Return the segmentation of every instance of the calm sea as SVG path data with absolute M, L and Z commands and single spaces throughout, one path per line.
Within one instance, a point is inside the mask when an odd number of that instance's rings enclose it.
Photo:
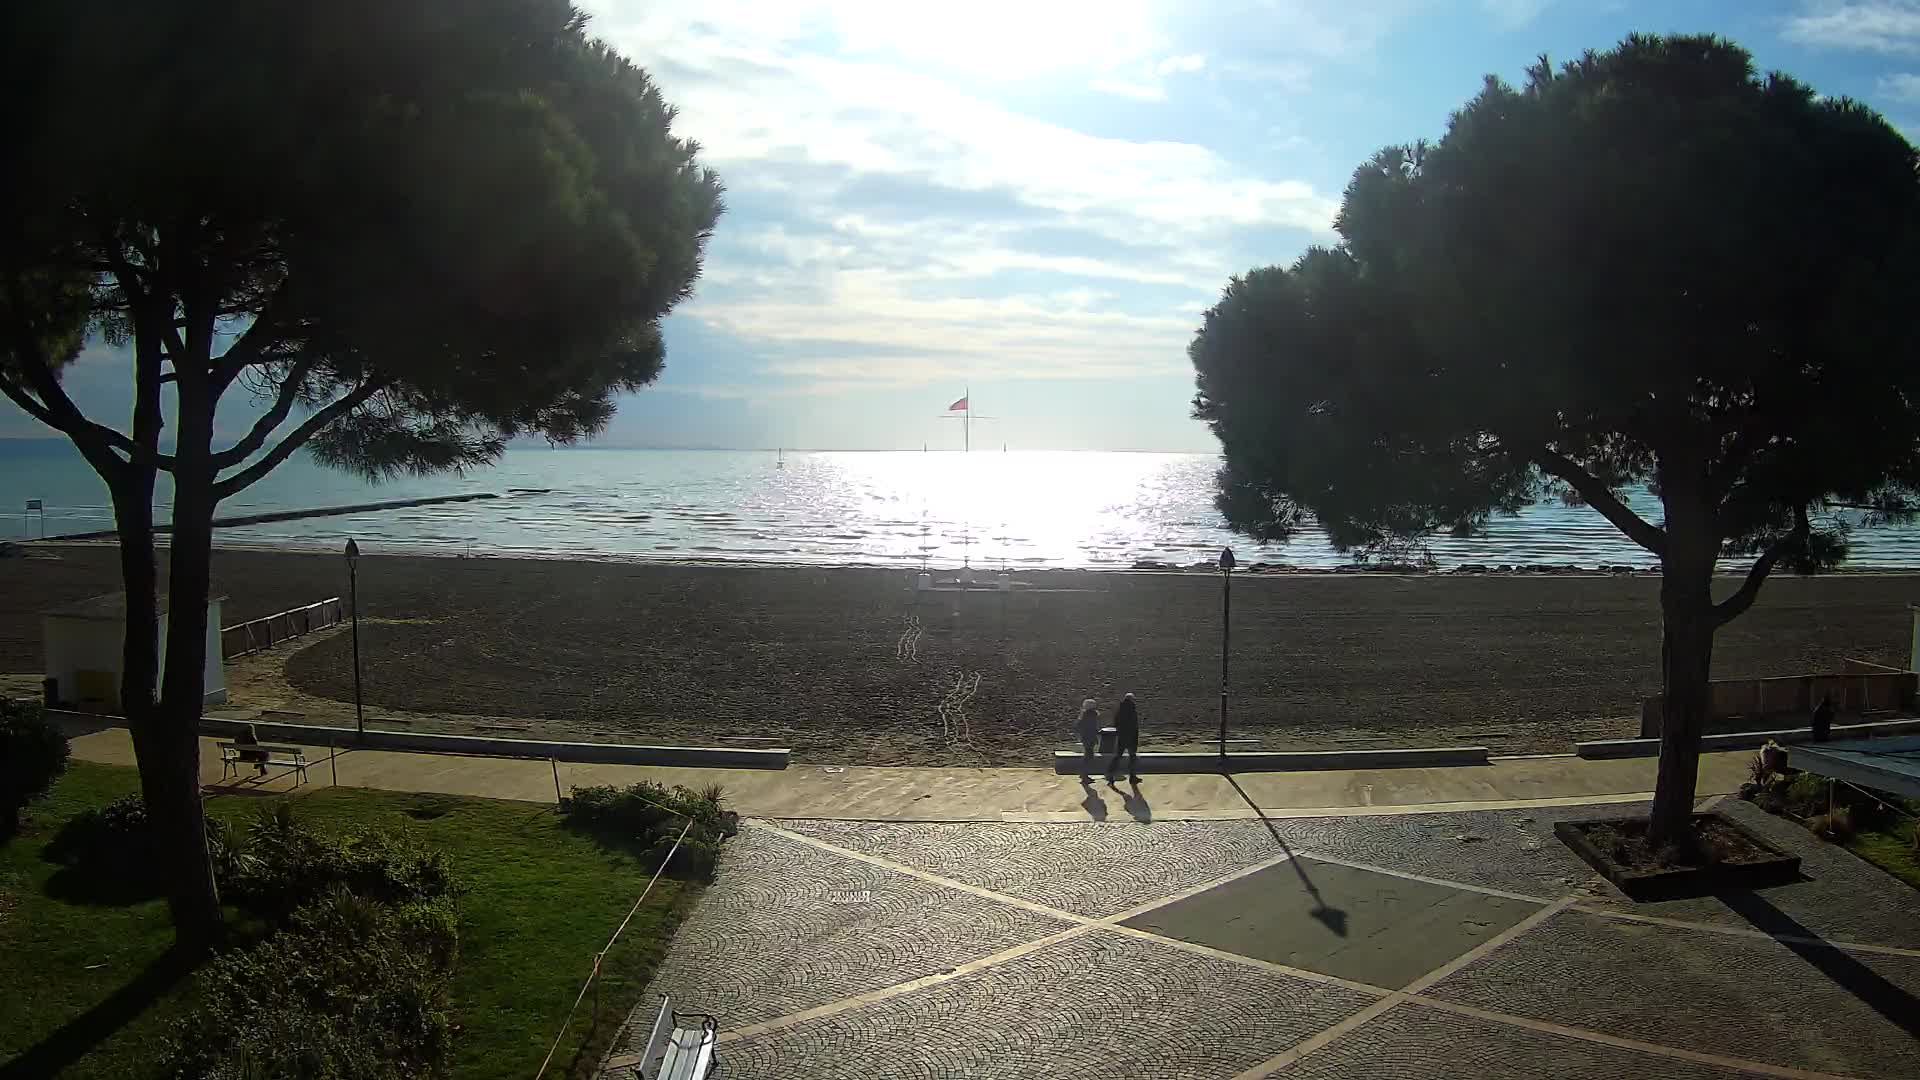
M 1124 568 L 1144 559 L 1182 565 L 1212 559 L 1223 545 L 1232 545 L 1241 559 L 1326 568 L 1352 562 L 1313 534 L 1284 545 L 1257 545 L 1226 531 L 1211 503 L 1215 457 L 1205 455 L 1087 452 L 786 452 L 677 450 L 512 449 L 498 467 L 459 477 L 408 478 L 374 486 L 297 457 L 221 509 L 231 515 L 443 494 L 492 491 L 502 498 L 221 529 L 220 542 L 337 550 L 349 535 L 371 548 L 420 553 L 721 560 L 775 563 L 974 566 Z M 1647 565 L 1652 561 L 1595 513 L 1555 502 L 1494 522 L 1488 536 L 1469 541 L 1435 538 L 1430 548 L 1439 564 Z M 41 514 L 22 512 L 27 499 L 42 499 L 49 535 L 111 527 L 104 488 L 69 446 L 61 442 L 0 440 L 0 536 L 40 535 Z M 1920 529 L 1900 528 L 1856 532 L 1852 566 L 1920 567 Z M 1658 505 L 1643 494 L 1634 503 L 1655 518 Z

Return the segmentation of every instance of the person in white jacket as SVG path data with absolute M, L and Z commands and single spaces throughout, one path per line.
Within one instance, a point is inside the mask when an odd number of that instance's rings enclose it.
M 1090 766 L 1094 760 L 1098 747 L 1101 718 L 1095 699 L 1089 698 L 1083 700 L 1080 712 L 1075 723 L 1075 728 L 1083 748 L 1083 760 L 1080 780 L 1084 783 L 1091 783 Z

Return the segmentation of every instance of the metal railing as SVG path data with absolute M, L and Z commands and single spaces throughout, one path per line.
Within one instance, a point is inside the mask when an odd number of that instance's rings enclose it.
M 221 633 L 222 657 L 229 659 L 263 649 L 284 641 L 336 625 L 346 618 L 346 608 L 341 598 L 333 597 L 315 603 L 224 628 Z

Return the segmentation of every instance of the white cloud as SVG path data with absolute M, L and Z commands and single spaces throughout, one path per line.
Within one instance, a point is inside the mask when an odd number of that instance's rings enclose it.
M 1920 3 L 1915 0 L 1849 0 L 1834 2 L 1827 2 L 1808 5 L 1803 13 L 1788 20 L 1783 34 L 1788 40 L 1807 45 L 1888 53 L 1920 52 Z
M 764 369 L 775 376 L 884 384 L 929 382 L 969 374 L 981 377 L 1065 379 L 1181 374 L 1185 369 L 1184 348 L 1195 324 L 1187 313 L 1138 314 L 1113 310 L 1097 290 L 1072 289 L 1048 296 L 966 297 L 931 298 L 915 295 L 892 274 L 846 270 L 818 284 L 818 292 L 801 295 L 772 295 L 717 304 L 696 303 L 692 314 L 715 327 L 786 349 Z
M 1157 80 L 1146 80 L 1138 81 L 1104 76 L 1090 80 L 1088 87 L 1099 92 L 1143 102 L 1163 102 L 1167 96 L 1165 85 Z
M 1908 104 L 1920 103 L 1920 74 L 1910 73 L 1897 73 L 1880 77 L 1876 88 L 1879 95 L 1897 103 Z
M 1259 38 L 1263 60 L 1286 71 L 1297 88 L 1308 57 L 1352 56 L 1381 33 L 1380 5 L 1271 0 L 1256 13 L 1197 28 L 1183 10 L 1140 3 L 994 1 L 962 11 L 887 3 L 754 5 L 718 2 L 602 3 L 593 29 L 651 71 L 680 112 L 678 130 L 698 139 L 734 194 L 737 213 L 721 226 L 697 298 L 679 311 L 750 346 L 768 375 L 809 387 L 926 383 L 965 374 L 1019 378 L 1128 378 L 1181 375 L 1199 301 L 1251 262 L 1289 259 L 1292 245 L 1254 256 L 1239 249 L 1242 236 L 1297 232 L 1300 245 L 1329 236 L 1337 199 L 1300 179 L 1255 174 L 1200 142 L 1095 134 L 1028 114 L 1015 87 L 1088 88 L 1148 103 L 1216 69 L 1206 33 Z M 731 397 L 732 382 L 680 389 L 679 393 Z M 1047 244 L 1026 235 L 1036 228 L 1050 231 Z

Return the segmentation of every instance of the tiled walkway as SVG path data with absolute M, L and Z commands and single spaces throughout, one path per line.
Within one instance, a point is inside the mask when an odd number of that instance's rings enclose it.
M 1788 1076 L 1916 1077 L 1920 1068 L 1920 894 L 1792 826 L 1731 800 L 1721 808 L 1802 857 L 1807 881 L 1718 898 L 1635 905 L 1613 893 L 1551 835 L 1554 820 L 1631 812 L 1628 806 L 1553 807 L 1446 814 L 1205 822 L 901 824 L 811 820 L 753 821 L 731 845 L 716 883 L 682 930 L 635 1020 L 643 1033 L 663 992 L 681 1009 L 714 1012 L 722 1024 L 719 1078 L 1201 1078 L 1682 1077 Z M 631 1055 L 617 1049 L 606 1072 L 625 1080 Z

